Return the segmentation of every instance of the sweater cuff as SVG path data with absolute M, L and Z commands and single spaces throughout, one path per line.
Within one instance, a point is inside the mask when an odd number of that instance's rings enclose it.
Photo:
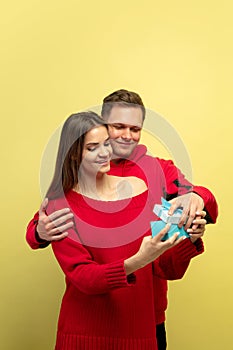
M 192 258 L 204 252 L 204 245 L 202 239 L 200 238 L 194 243 L 193 244 L 189 238 L 187 238 L 177 245 L 176 250 L 177 255 L 179 256 L 181 260 L 185 261 L 185 260 L 189 261 Z
M 204 210 L 206 211 L 206 215 L 205 219 L 206 219 L 208 224 L 211 223 L 216 223 L 216 221 L 218 214 L 218 207 L 215 199 L 213 195 L 207 188 L 200 186 L 194 186 L 193 188 L 193 192 L 197 194 L 203 199 L 204 203 Z
M 110 288 L 112 289 L 129 286 L 134 285 L 136 281 L 136 277 L 133 273 L 127 276 L 125 271 L 124 264 L 124 260 L 120 260 L 120 261 L 108 264 L 106 268 L 106 276 L 107 282 Z
M 196 246 L 196 249 L 199 254 L 203 253 L 204 251 L 204 244 L 201 238 L 199 238 L 192 244 Z
M 35 238 L 37 245 L 38 243 L 38 248 L 42 248 L 47 247 L 50 243 L 51 242 L 41 239 L 36 229 L 37 223 L 38 225 L 38 220 L 34 220 L 34 224 L 36 225 L 35 228 Z

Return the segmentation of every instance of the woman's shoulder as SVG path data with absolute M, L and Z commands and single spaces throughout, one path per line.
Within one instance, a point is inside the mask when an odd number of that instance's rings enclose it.
M 119 198 L 131 198 L 139 195 L 147 190 L 147 186 L 145 182 L 141 179 L 133 176 L 123 177 L 114 176 L 112 181 L 115 181 L 116 188 L 119 195 Z
M 140 189 L 143 189 L 144 192 L 147 188 L 147 186 L 145 182 L 145 181 L 140 178 L 133 176 L 129 176 L 124 178 L 131 183 L 133 185 Z

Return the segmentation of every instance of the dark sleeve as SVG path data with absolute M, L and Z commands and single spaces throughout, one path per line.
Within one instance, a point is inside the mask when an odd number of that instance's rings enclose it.
M 50 242 L 40 239 L 40 238 L 36 229 L 39 217 L 39 212 L 37 212 L 29 223 L 27 227 L 26 234 L 26 240 L 30 247 L 33 249 L 45 248 L 46 247 L 50 244 Z

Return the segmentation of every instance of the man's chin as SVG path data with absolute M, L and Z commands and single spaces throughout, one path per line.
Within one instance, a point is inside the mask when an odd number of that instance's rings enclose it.
M 127 147 L 121 147 L 118 145 L 112 142 L 111 144 L 113 151 L 112 159 L 129 159 L 131 156 L 133 152 L 137 145 L 138 144 L 131 145 L 126 148 Z
M 112 159 L 112 160 L 121 159 L 129 159 L 131 154 L 132 154 L 132 151 L 128 152 L 127 151 L 123 152 L 113 152 Z

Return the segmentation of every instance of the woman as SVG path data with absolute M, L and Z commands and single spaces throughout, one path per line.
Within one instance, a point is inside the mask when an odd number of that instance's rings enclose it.
M 106 125 L 99 116 L 92 112 L 73 114 L 66 121 L 62 130 L 54 177 L 47 194 L 49 199 L 48 214 L 56 210 L 69 206 L 73 212 L 75 224 L 65 239 L 52 243 L 54 253 L 66 276 L 66 289 L 63 299 L 59 319 L 56 346 L 55 350 L 136 350 L 157 350 L 155 326 L 153 273 L 162 278 L 171 279 L 175 267 L 165 256 L 159 257 L 166 250 L 180 242 L 177 238 L 178 233 L 164 243 L 160 240 L 168 230 L 168 226 L 155 237 L 151 237 L 149 222 L 155 219 L 145 183 L 140 179 L 132 177 L 124 178 L 106 175 L 110 167 L 111 149 Z

